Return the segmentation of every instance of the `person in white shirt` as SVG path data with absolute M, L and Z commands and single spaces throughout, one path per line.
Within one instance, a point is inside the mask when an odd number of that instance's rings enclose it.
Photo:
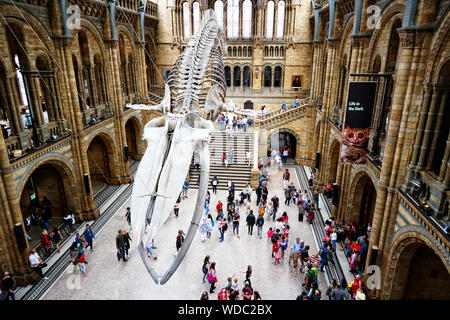
M 251 166 L 251 153 L 252 152 L 248 151 L 246 153 L 246 160 L 249 166 Z
M 32 270 L 37 272 L 42 278 L 43 276 L 42 268 L 46 266 L 35 249 L 32 249 L 29 258 L 29 260 Z

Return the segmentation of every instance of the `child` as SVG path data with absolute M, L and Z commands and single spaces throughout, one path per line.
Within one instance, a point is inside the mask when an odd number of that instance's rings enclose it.
M 227 279 L 228 281 L 226 289 L 228 292 L 231 290 L 232 284 L 232 277 L 228 277 Z
M 232 288 L 235 292 L 237 292 L 238 295 L 239 293 L 239 284 L 238 279 L 236 276 L 233 281 Z
M 268 244 L 269 242 L 270 241 L 272 236 L 274 232 L 273 228 L 271 226 L 267 232 L 268 240 Z
M 177 218 L 178 218 L 179 210 L 179 203 L 176 203 L 174 207 L 174 213 Z
M 89 263 L 86 261 L 86 255 L 84 254 L 79 254 L 78 260 L 78 264 L 81 272 L 84 278 L 85 277 L 87 276 L 86 269 L 86 268 L 85 264 Z
M 289 230 L 290 232 L 289 228 L 290 229 L 289 225 L 286 225 L 284 229 L 284 235 L 286 239 L 287 243 L 289 240 Z

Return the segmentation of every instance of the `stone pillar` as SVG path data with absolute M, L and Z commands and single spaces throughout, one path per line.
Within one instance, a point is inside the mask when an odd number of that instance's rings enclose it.
M 432 130 L 435 124 L 435 118 L 438 96 L 439 98 L 439 90 L 434 85 L 433 92 L 430 107 L 427 116 L 426 126 L 425 126 L 423 139 L 422 141 L 419 159 L 417 166 L 417 169 L 420 170 L 425 167 L 425 160 L 428 156 L 429 150 L 429 142 Z
M 428 108 L 430 100 L 432 89 L 429 84 L 425 84 L 425 92 L 423 101 L 420 114 L 419 122 L 417 127 L 415 140 L 413 148 L 413 152 L 410 165 L 410 169 L 414 169 L 417 165 L 420 149 L 420 146 L 423 135 L 425 123 L 426 117 L 427 119 Z
M 399 31 L 401 45 L 398 57 L 397 79 L 395 84 L 394 93 L 388 132 L 386 137 L 385 148 L 383 163 L 377 188 L 377 197 L 374 215 L 372 233 L 368 251 L 367 260 L 369 263 L 374 245 L 378 247 L 377 265 L 382 266 L 385 261 L 385 249 L 386 239 L 393 235 L 387 235 L 388 230 L 392 229 L 392 224 L 395 224 L 396 215 L 398 208 L 397 183 L 400 177 L 404 180 L 403 169 L 399 169 L 399 165 L 402 160 L 402 155 L 404 154 L 403 145 L 407 129 L 408 112 L 411 104 L 410 102 L 415 84 L 417 71 L 417 66 L 420 56 L 422 38 L 416 35 L 416 31 L 406 30 Z M 379 291 L 375 294 L 379 295 Z
M 58 53 L 62 68 L 60 78 L 64 86 L 62 100 L 62 105 L 67 108 L 68 118 L 72 132 L 72 137 L 71 144 L 73 161 L 77 175 L 79 190 L 81 193 L 79 197 L 79 202 L 75 204 L 79 214 L 78 218 L 81 220 L 91 220 L 99 216 L 99 211 L 93 199 L 93 195 L 92 191 L 87 195 L 84 186 L 84 175 L 89 175 L 89 167 L 86 150 L 84 148 L 86 145 L 86 138 L 83 132 L 83 122 L 80 101 L 78 94 L 77 87 L 75 86 L 76 80 L 72 56 L 72 46 L 73 38 L 60 39 L 58 47 Z M 89 185 L 91 191 L 92 186 L 89 178 Z
M 443 124 L 443 117 L 444 119 L 445 109 L 446 105 L 448 96 L 448 91 L 444 91 L 444 92 L 441 97 L 440 105 L 438 114 L 437 115 L 437 122 L 434 123 L 434 128 L 433 137 L 428 157 L 427 166 L 426 165 L 427 170 L 432 170 L 432 164 L 436 149 L 441 146 L 437 146 L 440 131 Z M 446 126 L 450 125 L 449 123 L 445 123 L 447 124 L 444 124 Z

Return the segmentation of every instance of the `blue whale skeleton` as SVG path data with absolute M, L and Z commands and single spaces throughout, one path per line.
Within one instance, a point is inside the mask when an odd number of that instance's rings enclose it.
M 165 284 L 175 272 L 189 249 L 200 221 L 208 185 L 210 162 L 209 143 L 211 134 L 214 128 L 213 122 L 226 107 L 224 101 L 226 88 L 224 67 L 222 57 L 224 49 L 222 32 L 216 20 L 214 11 L 210 9 L 203 14 L 201 26 L 190 40 L 185 50 L 176 60 L 167 79 L 164 97 L 158 106 L 136 105 L 127 105 L 131 108 L 143 110 L 161 110 L 164 115 L 145 124 L 143 138 L 149 143 L 137 170 L 132 192 L 131 209 L 134 216 L 132 227 L 137 235 L 136 243 L 141 257 L 150 275 L 157 284 Z M 173 262 L 162 276 L 157 274 L 147 256 L 147 248 L 152 245 L 152 240 L 167 220 L 177 200 L 188 172 L 195 147 L 199 151 L 201 167 L 199 189 L 195 208 L 190 225 L 183 244 Z

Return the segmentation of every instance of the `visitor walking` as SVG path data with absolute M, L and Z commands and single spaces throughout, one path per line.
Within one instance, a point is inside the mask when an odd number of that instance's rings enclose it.
M 62 235 L 60 231 L 59 231 L 57 227 L 55 227 L 52 232 L 51 234 L 51 238 L 56 247 L 58 253 L 59 251 L 60 253 L 60 242 L 62 238 Z
M 15 288 L 15 284 L 13 278 L 14 275 L 10 273 L 7 271 L 5 271 L 3 276 L 2 281 L 3 286 L 6 291 L 6 295 L 5 300 L 10 300 L 8 299 L 15 300 L 15 294 L 14 292 Z
M 214 262 L 212 262 L 209 268 L 208 279 L 208 281 L 211 285 L 210 289 L 210 293 L 214 293 L 215 289 L 215 284 L 218 280 L 217 278 L 217 274 L 215 269 L 216 263 Z
M 180 231 L 179 229 L 178 234 L 176 238 L 176 246 L 177 252 L 178 252 L 182 245 L 184 241 L 185 234 L 181 229 Z
M 95 238 L 95 236 L 89 224 L 87 224 L 85 229 L 83 233 L 84 238 L 87 243 L 86 249 L 89 246 L 91 251 L 94 251 L 93 246 L 93 241 Z
M 132 232 L 131 217 L 131 211 L 130 207 L 127 207 L 126 210 L 127 210 L 125 216 L 130 229 L 130 232 Z
M 121 229 L 120 231 L 119 229 L 118 234 L 116 237 L 116 243 L 117 255 L 118 261 L 123 260 L 123 262 L 126 262 L 127 260 L 125 256 L 125 244 L 124 237 Z
M 247 216 L 246 221 L 248 228 L 248 234 L 251 235 L 252 235 L 253 229 L 253 227 L 256 221 L 256 219 L 253 213 L 253 210 L 250 210 L 249 214 Z
M 188 191 L 190 184 L 190 183 L 187 178 L 186 179 L 183 185 L 182 190 L 182 198 L 183 200 L 187 198 L 188 198 Z
M 127 259 L 129 259 L 129 250 L 131 246 L 131 243 L 130 243 L 132 240 L 130 236 L 127 231 L 123 231 L 124 244 L 124 248 L 125 254 Z
M 214 177 L 211 181 L 211 183 L 214 195 L 215 194 L 217 194 L 217 187 L 219 183 L 219 181 L 217 177 L 218 176 L 214 176 Z
M 78 265 L 81 272 L 84 278 L 85 277 L 87 276 L 86 269 L 86 264 L 88 263 L 86 259 L 86 255 L 84 254 L 80 254 L 78 258 Z
M 285 169 L 285 172 L 283 174 L 283 188 L 286 189 L 288 187 L 290 179 L 290 176 L 289 169 Z
M 260 213 L 257 218 L 256 223 L 258 230 L 258 236 L 262 239 L 263 228 L 264 222 L 264 218 L 263 214 Z
M 208 274 L 209 269 L 211 264 L 210 261 L 210 257 L 208 254 L 204 259 L 202 267 L 203 277 L 202 282 L 203 280 L 203 283 L 207 282 L 205 280 Z
M 240 238 L 239 233 L 239 228 L 240 216 L 238 210 L 236 210 L 234 214 L 232 219 L 233 227 L 233 234 L 236 234 L 238 238 Z

